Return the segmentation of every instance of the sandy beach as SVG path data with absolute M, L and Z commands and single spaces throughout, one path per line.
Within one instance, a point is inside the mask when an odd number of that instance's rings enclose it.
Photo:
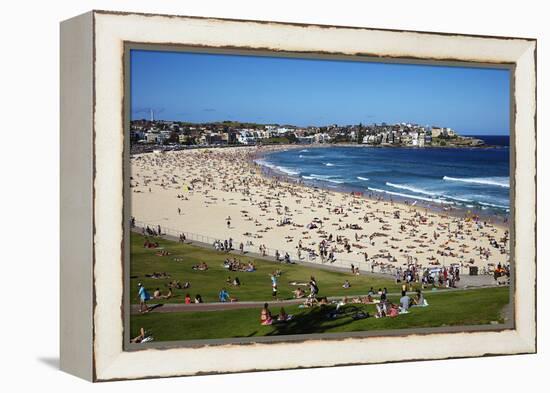
M 274 255 L 276 249 L 281 256 L 288 253 L 292 261 L 305 261 L 359 267 L 364 271 L 391 272 L 396 268 L 414 264 L 422 267 L 459 265 L 464 273 L 468 266 L 478 266 L 482 272 L 501 264 L 509 264 L 509 234 L 505 225 L 492 222 L 486 217 L 476 220 L 469 216 L 452 215 L 387 199 L 351 195 L 347 193 L 317 188 L 271 176 L 265 176 L 262 169 L 254 160 L 275 147 L 232 148 L 202 149 L 135 155 L 131 157 L 131 214 L 138 224 L 144 224 L 156 229 L 159 224 L 163 231 L 182 232 L 204 236 L 205 241 L 232 239 L 235 250 L 243 243 L 244 250 Z

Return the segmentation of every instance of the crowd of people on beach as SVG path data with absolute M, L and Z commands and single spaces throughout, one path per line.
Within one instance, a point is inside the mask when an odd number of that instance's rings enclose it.
M 271 172 L 267 177 L 264 169 L 255 162 L 271 150 L 267 148 L 231 149 L 174 152 L 133 156 L 131 188 L 136 189 L 151 188 L 153 193 L 170 195 L 175 190 L 177 215 L 168 219 L 197 226 L 197 219 L 189 221 L 189 217 L 210 206 L 223 206 L 228 213 L 224 219 L 225 226 L 220 228 L 217 223 L 211 222 L 210 229 L 225 229 L 233 232 L 241 230 L 241 236 L 250 239 L 238 242 L 238 249 L 255 251 L 267 257 L 268 250 L 264 242 L 255 240 L 269 238 L 270 250 L 278 250 L 278 260 L 287 262 L 298 254 L 298 261 L 334 263 L 345 259 L 359 263 L 364 256 L 365 265 L 375 271 L 386 272 L 402 265 L 409 256 L 421 258 L 425 267 L 457 264 L 467 269 L 473 259 L 476 265 L 497 264 L 496 255 L 509 256 L 509 233 L 486 218 L 466 213 L 462 216 L 432 211 L 409 203 L 396 203 L 392 200 L 360 192 L 342 193 L 309 185 L 292 177 Z M 215 249 L 222 251 L 233 250 L 234 236 L 226 240 L 214 242 Z M 143 232 L 152 236 L 163 232 L 162 228 L 147 226 Z M 140 219 L 147 219 L 140 210 Z M 199 217 L 208 217 L 205 210 Z M 141 193 L 134 197 L 140 201 Z M 220 237 L 212 232 L 211 237 Z

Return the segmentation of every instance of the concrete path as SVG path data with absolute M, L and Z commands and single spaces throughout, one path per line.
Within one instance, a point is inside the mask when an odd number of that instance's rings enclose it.
M 149 312 L 159 313 L 184 312 L 202 312 L 228 310 L 256 308 L 261 309 L 266 302 L 273 307 L 285 306 L 301 304 L 305 303 L 305 298 L 300 299 L 277 300 L 265 301 L 241 301 L 237 302 L 188 304 L 178 303 L 150 303 L 149 306 L 155 308 Z M 430 290 L 424 291 L 424 296 L 429 297 L 439 294 L 460 291 L 465 291 L 488 288 L 493 288 L 492 284 L 491 286 L 483 286 L 443 289 L 434 291 Z M 140 314 L 139 305 L 131 305 L 131 314 Z M 334 297 L 328 297 L 329 302 L 342 300 L 343 296 L 336 296 Z M 388 293 L 388 296 L 400 296 L 400 293 Z M 415 291 L 407 293 L 414 296 Z M 366 295 L 359 295 L 362 297 L 368 296 Z M 362 305 L 360 302 L 355 305 Z M 379 296 L 375 295 L 375 298 Z

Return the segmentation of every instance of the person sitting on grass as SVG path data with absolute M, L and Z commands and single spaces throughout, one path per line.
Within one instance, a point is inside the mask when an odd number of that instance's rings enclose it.
M 300 307 L 304 307 L 307 308 L 312 307 L 318 302 L 316 298 L 315 297 L 310 295 L 311 296 L 308 296 L 304 302 Z
M 386 293 L 382 293 L 380 296 L 380 301 L 383 302 L 387 301 L 387 295 Z
M 158 242 L 152 242 L 147 238 L 146 237 L 144 244 L 144 248 L 158 248 L 159 245 Z
M 277 320 L 279 322 L 285 322 L 291 320 L 293 316 L 286 313 L 286 312 L 283 307 L 281 307 Z
M 199 264 L 195 265 L 192 266 L 192 269 L 195 270 L 204 271 L 208 270 L 208 265 L 206 263 L 201 261 Z
M 138 283 L 138 297 L 140 301 L 140 313 L 142 313 L 150 311 L 150 307 L 145 303 L 151 298 L 149 294 L 145 288 L 142 284 L 143 283 Z
M 416 295 L 413 300 L 414 307 L 415 306 L 420 307 L 424 307 L 428 305 L 421 290 L 417 290 Z
M 340 309 L 342 307 L 348 303 L 349 301 L 348 297 L 347 296 L 343 296 L 345 297 L 343 298 L 337 303 L 336 307 L 336 311 L 337 313 Z
M 346 279 L 343 284 L 342 287 L 345 289 L 347 289 L 351 287 L 351 286 L 350 282 Z
M 387 313 L 387 317 L 393 318 L 398 316 L 400 312 L 398 306 L 394 304 L 391 304 Z
M 160 299 L 161 297 L 161 295 L 160 288 L 156 288 L 156 289 L 153 294 L 153 298 L 156 299 Z
M 299 299 L 305 297 L 305 291 L 301 288 L 297 288 L 294 292 L 293 290 L 294 298 Z
M 362 299 L 362 303 L 365 304 L 371 304 L 375 303 L 375 302 L 372 296 L 370 295 L 368 295 Z
M 188 292 L 185 296 L 184 300 L 185 304 L 191 304 L 191 298 L 189 293 Z
M 260 315 L 260 321 L 261 325 L 271 325 L 273 322 L 272 316 L 270 311 L 268 307 L 268 303 L 265 303 Z
M 219 292 L 219 301 L 222 302 L 226 302 L 230 299 L 229 294 L 225 288 L 221 288 L 223 289 Z
M 232 282 L 233 287 L 234 286 L 238 286 L 237 287 L 241 285 L 240 281 L 238 277 L 235 277 Z
M 408 310 L 411 304 L 411 298 L 407 295 L 406 291 L 402 291 L 401 295 L 400 302 L 401 307 L 400 308 L 401 312 L 405 313 L 409 311 Z
M 160 297 L 164 299 L 170 299 L 173 295 L 172 290 L 173 289 L 169 288 L 167 294 Z
M 143 343 L 148 342 L 153 340 L 153 337 L 145 331 L 143 327 L 141 328 L 140 329 L 140 334 L 134 338 L 133 338 L 129 341 L 132 343 Z
M 195 297 L 194 301 L 196 304 L 203 303 L 203 302 L 202 298 L 200 294 L 197 294 Z
M 177 280 L 172 280 L 168 285 L 169 288 L 178 289 L 182 289 L 182 284 Z
M 377 312 L 375 316 L 377 318 L 382 318 L 386 316 L 386 303 L 380 303 L 376 305 Z

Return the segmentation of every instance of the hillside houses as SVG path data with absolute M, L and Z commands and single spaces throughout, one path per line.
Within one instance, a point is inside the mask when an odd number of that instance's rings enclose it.
M 141 146 L 145 148 L 152 145 L 179 146 L 213 146 L 236 145 L 289 144 L 313 144 L 336 143 L 359 144 L 377 146 L 402 146 L 422 148 L 432 146 L 482 146 L 483 141 L 473 138 L 460 136 L 452 129 L 448 127 L 432 126 L 422 126 L 410 123 L 355 125 L 336 125 L 300 127 L 292 125 L 244 123 L 231 121 L 198 124 L 172 121 L 133 120 L 130 126 L 130 135 L 132 146 Z

